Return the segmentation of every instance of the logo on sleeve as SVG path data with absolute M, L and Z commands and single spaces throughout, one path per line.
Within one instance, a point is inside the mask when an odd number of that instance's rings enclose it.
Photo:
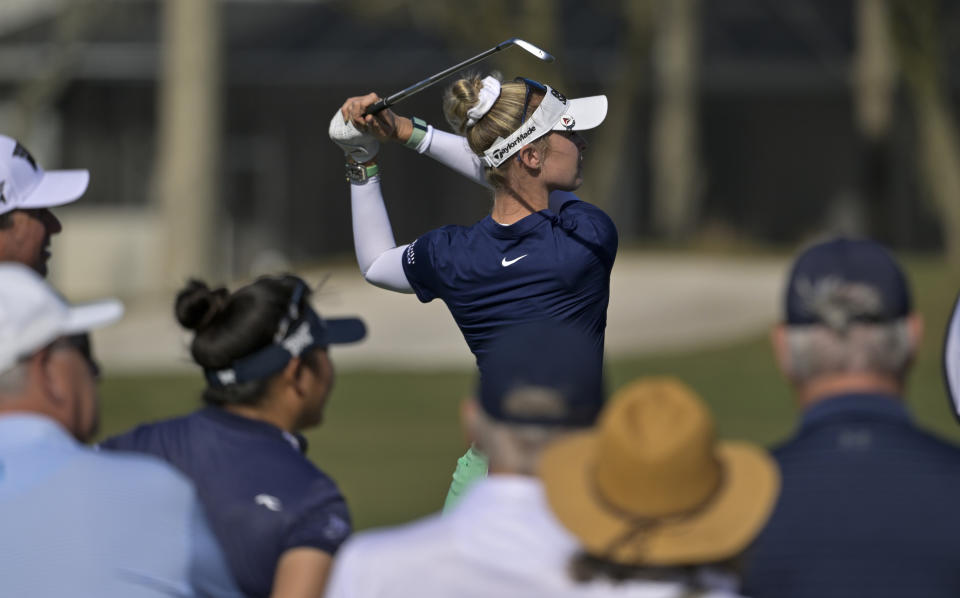
M 525 254 L 513 259 L 508 260 L 504 257 L 501 262 L 502 267 L 507 267 L 513 264 L 526 257 L 529 254 Z
M 328 539 L 334 541 L 342 539 L 348 535 L 350 530 L 350 526 L 344 519 L 337 515 L 331 514 L 326 525 L 323 530 L 323 535 Z
M 282 510 L 282 503 L 277 497 L 266 494 L 259 494 L 254 497 L 254 502 L 258 505 L 263 506 L 271 511 L 278 512 Z
M 406 252 L 406 256 L 407 264 L 411 265 L 415 264 L 415 256 L 414 247 L 417 241 L 416 239 L 407 246 Z

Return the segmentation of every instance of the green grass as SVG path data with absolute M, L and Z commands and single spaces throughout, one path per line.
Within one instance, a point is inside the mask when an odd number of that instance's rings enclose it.
M 465 448 L 458 422 L 459 401 L 471 393 L 474 378 L 471 372 L 352 371 L 340 374 L 323 426 L 309 433 L 310 457 L 337 480 L 349 502 L 358 528 L 403 522 L 438 509 L 442 503 L 455 461 Z M 612 360 L 608 372 L 608 385 L 612 390 L 639 376 L 673 374 L 696 389 L 712 407 L 722 436 L 747 439 L 769 445 L 789 436 L 795 421 L 795 410 L 788 388 L 778 374 L 765 337 L 757 337 L 725 346 L 686 352 Z M 960 274 L 932 258 L 913 258 L 905 261 L 915 290 L 916 307 L 927 321 L 927 334 L 910 382 L 909 405 L 921 425 L 943 436 L 960 440 L 960 430 L 948 408 L 939 368 L 943 333 L 960 280 Z M 120 432 L 140 422 L 188 412 L 197 406 L 202 382 L 198 375 L 107 377 L 103 385 L 103 435 Z

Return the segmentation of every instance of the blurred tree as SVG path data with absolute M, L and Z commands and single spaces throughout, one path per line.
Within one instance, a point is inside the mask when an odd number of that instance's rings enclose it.
M 609 101 L 608 114 L 604 125 L 591 132 L 583 193 L 584 197 L 605 209 L 617 224 L 622 239 L 635 238 L 638 234 L 639 201 L 631 191 L 634 181 L 629 175 L 638 171 L 636 147 L 640 128 L 641 96 L 651 49 L 655 13 L 659 0 L 622 0 L 614 7 L 622 16 L 620 23 L 624 30 L 621 42 L 615 50 L 613 76 L 604 89 Z
M 860 200 L 865 205 L 871 235 L 889 241 L 904 231 L 905 219 L 895 217 L 891 206 L 890 173 L 892 163 L 890 135 L 897 78 L 896 64 L 887 14 L 888 9 L 886 0 L 858 0 L 856 7 L 856 45 L 853 61 L 853 78 L 855 117 L 863 142 Z
M 896 52 L 913 108 L 919 146 L 917 154 L 919 169 L 928 194 L 940 217 L 946 252 L 951 263 L 960 264 L 960 141 L 955 118 L 950 109 L 945 76 L 942 62 L 941 9 L 938 0 L 889 0 L 889 18 Z
M 218 228 L 216 220 L 220 146 L 221 72 L 221 29 L 218 0 L 165 0 L 163 4 L 162 39 L 162 75 L 158 89 L 159 97 L 158 146 L 155 164 L 157 203 L 162 220 L 161 224 L 165 255 L 165 284 L 180 285 L 187 276 L 209 277 L 218 265 L 216 243 Z
M 655 232 L 669 239 L 680 239 L 693 233 L 699 217 L 701 185 L 700 177 L 697 95 L 697 81 L 699 73 L 699 0 L 658 0 L 656 6 L 653 33 L 652 62 L 655 81 L 655 96 L 652 119 L 652 215 Z
M 35 76 L 21 85 L 16 93 L 17 116 L 15 130 L 10 132 L 17 138 L 26 140 L 30 138 L 35 122 L 46 117 L 71 81 L 75 69 L 83 57 L 81 46 L 103 12 L 105 5 L 101 0 L 74 0 L 60 3 L 53 20 L 53 31 L 48 58 L 38 69 Z
M 561 8 L 555 0 L 486 0 L 482 2 L 461 3 L 444 0 L 385 0 L 367 4 L 347 3 L 338 5 L 342 10 L 367 19 L 394 20 L 407 18 L 419 29 L 442 38 L 457 54 L 469 57 L 510 37 L 520 37 L 553 52 L 557 45 L 559 21 L 562 17 Z M 557 68 L 532 58 L 524 52 L 514 50 L 499 53 L 472 68 L 481 72 L 488 72 L 493 64 L 501 69 L 505 77 L 524 76 L 536 79 L 541 78 L 563 90 L 563 81 Z

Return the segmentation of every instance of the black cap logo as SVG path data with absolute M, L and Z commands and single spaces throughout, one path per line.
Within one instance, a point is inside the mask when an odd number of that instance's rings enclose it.
M 551 88 L 551 94 L 564 104 L 568 103 L 567 102 L 567 98 L 561 93 L 555 89 Z
M 6 204 L 7 200 L 4 193 L 5 185 L 5 180 L 1 181 L 0 182 L 0 204 Z
M 18 142 L 17 142 L 12 155 L 18 157 L 22 158 L 28 161 L 35 173 L 38 169 L 36 161 L 26 148 Z

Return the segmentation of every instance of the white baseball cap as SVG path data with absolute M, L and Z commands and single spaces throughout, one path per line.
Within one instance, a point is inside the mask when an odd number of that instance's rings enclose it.
M 82 196 L 88 185 L 90 173 L 86 170 L 62 170 L 44 171 L 25 147 L 11 137 L 0 135 L 0 214 L 17 209 L 28 209 L 54 207 L 72 202 Z
M 118 320 L 123 315 L 123 306 L 116 298 L 87 304 L 70 305 L 42 278 L 32 270 L 18 262 L 0 263 L 0 372 L 6 371 L 20 360 L 33 354 L 61 336 L 75 334 L 98 328 Z

